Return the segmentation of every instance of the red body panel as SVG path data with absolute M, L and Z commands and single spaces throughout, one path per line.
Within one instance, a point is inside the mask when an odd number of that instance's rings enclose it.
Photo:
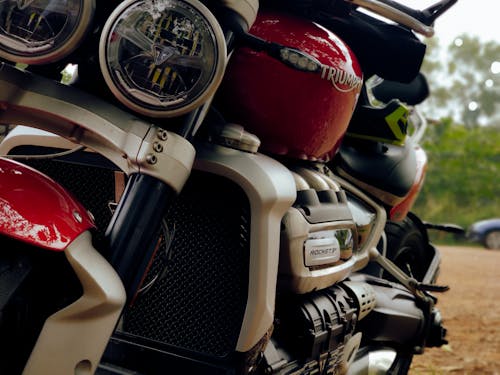
M 390 219 L 394 221 L 399 221 L 403 220 L 411 209 L 423 185 L 427 168 L 427 156 L 424 150 L 420 147 L 416 145 L 416 158 L 417 168 L 414 182 L 409 192 L 403 201 L 393 207 L 390 211 Z
M 283 14 L 260 12 L 258 17 L 250 32 L 262 39 L 298 49 L 312 56 L 323 65 L 322 71 L 318 73 L 303 72 L 292 68 L 260 51 L 255 51 L 248 48 L 241 48 L 233 53 L 219 96 L 220 109 L 229 121 L 238 123 L 261 139 L 263 149 L 275 154 L 284 155 L 304 159 L 318 159 L 327 160 L 336 152 L 350 120 L 360 92 L 363 77 L 361 68 L 355 56 L 345 43 L 330 31 L 311 21 Z
M 0 234 L 5 235 L 36 246 L 51 250 L 62 251 L 77 237 L 83 232 L 94 226 L 93 222 L 85 208 L 70 195 L 65 189 L 49 178 L 37 171 L 22 164 L 6 159 L 0 158 Z

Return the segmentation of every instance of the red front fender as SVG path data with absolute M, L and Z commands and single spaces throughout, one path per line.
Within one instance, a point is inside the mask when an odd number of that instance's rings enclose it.
M 93 222 L 86 210 L 75 198 L 53 180 L 33 169 L 24 165 L 4 158 L 0 158 L 0 234 L 15 238 L 33 245 L 51 250 L 62 251 L 77 237 L 85 231 L 94 226 Z

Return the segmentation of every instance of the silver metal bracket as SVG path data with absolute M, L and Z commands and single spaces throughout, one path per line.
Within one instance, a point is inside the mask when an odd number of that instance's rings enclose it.
M 383 255 L 374 247 L 369 250 L 369 256 L 371 261 L 374 261 L 390 274 L 413 294 L 418 298 L 424 299 L 431 298 L 435 299 L 427 293 L 428 291 L 441 292 L 449 291 L 449 287 L 422 283 L 406 274 L 394 263 Z

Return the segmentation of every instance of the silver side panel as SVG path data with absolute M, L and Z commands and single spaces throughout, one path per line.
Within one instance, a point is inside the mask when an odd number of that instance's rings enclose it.
M 194 149 L 190 143 L 175 133 L 165 131 L 99 99 L 71 87 L 23 72 L 7 64 L 0 64 L 0 117 L 0 124 L 11 124 L 24 125 L 51 132 L 73 142 L 87 147 L 101 154 L 113 162 L 121 169 L 127 173 L 139 172 L 153 176 L 164 182 L 176 191 L 180 191 L 190 173 L 195 154 Z
M 240 352 L 245 352 L 251 349 L 264 335 L 272 325 L 273 321 L 279 256 L 280 227 L 281 219 L 295 200 L 296 194 L 294 179 L 290 171 L 277 161 L 263 155 L 246 153 L 218 146 L 204 146 L 196 149 L 198 157 L 194 168 L 223 176 L 233 181 L 243 189 L 249 198 L 251 209 L 251 228 L 248 300 L 241 331 L 236 350 Z
M 43 130 L 19 125 L 9 132 L 9 133 L 0 144 L 0 156 L 7 156 L 15 147 L 30 145 L 39 146 L 69 150 L 81 146 L 70 141 Z
M 116 324 L 126 300 L 126 294 L 120 279 L 108 262 L 92 247 L 90 232 L 85 232 L 71 243 L 65 251 L 66 256 L 83 286 L 83 295 L 75 302 L 49 317 L 46 321 L 22 375 L 44 375 L 93 374 L 98 364 Z

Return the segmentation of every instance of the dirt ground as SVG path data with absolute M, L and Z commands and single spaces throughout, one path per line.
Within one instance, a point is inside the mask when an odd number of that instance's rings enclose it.
M 442 263 L 439 283 L 449 285 L 451 290 L 439 296 L 438 306 L 441 311 L 448 336 L 449 345 L 439 348 L 428 348 L 422 356 L 415 356 L 410 374 L 416 375 L 425 374 L 457 374 L 500 375 L 500 251 L 493 251 L 480 248 L 448 247 L 440 247 L 442 258 Z

